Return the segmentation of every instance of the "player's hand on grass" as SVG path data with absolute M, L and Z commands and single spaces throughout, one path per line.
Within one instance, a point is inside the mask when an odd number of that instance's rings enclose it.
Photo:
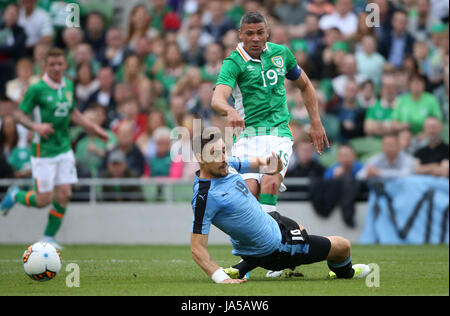
M 229 278 L 231 279 L 227 279 L 221 282 L 220 284 L 239 284 L 244 283 L 248 280 L 244 279 L 233 279 Z
M 315 124 L 311 124 L 309 131 L 309 135 L 313 145 L 318 154 L 320 155 L 323 153 L 324 147 L 324 142 L 328 149 L 330 147 L 329 142 L 327 138 L 325 130 L 320 122 Z
M 51 134 L 55 133 L 55 130 L 53 128 L 51 123 L 42 123 L 40 124 L 35 124 L 33 128 L 35 132 L 36 132 L 42 137 L 45 139 L 47 139 Z

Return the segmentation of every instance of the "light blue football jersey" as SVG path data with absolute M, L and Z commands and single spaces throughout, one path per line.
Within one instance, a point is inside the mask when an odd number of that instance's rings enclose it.
M 279 249 L 282 239 L 278 224 L 269 214 L 264 211 L 256 198 L 252 195 L 245 182 L 239 173 L 247 173 L 250 164 L 248 159 L 228 158 L 229 172 L 225 177 L 208 180 L 194 177 L 192 207 L 194 215 L 191 233 L 196 234 L 209 234 L 210 224 L 214 225 L 229 236 L 233 247 L 233 254 L 239 256 L 251 256 L 260 257 L 268 255 Z

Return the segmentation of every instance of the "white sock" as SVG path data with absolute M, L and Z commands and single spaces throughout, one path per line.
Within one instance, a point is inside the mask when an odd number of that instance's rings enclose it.
M 261 204 L 261 206 L 264 211 L 268 213 L 271 212 L 276 211 L 276 207 L 275 205 L 271 205 Z

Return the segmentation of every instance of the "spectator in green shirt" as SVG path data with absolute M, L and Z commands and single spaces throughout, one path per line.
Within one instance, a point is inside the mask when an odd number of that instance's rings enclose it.
M 117 140 L 115 134 L 111 131 L 107 131 L 109 138 L 107 143 L 106 143 L 96 136 L 92 134 L 88 134 L 77 143 L 75 150 L 75 155 L 77 162 L 85 166 L 88 166 L 89 170 L 94 177 L 98 176 L 98 173 L 103 160 L 107 152 L 112 149 L 117 145 Z M 106 118 L 105 109 L 99 105 L 87 109 L 84 113 L 87 118 L 91 121 L 94 121 L 101 126 L 102 126 Z
M 392 133 L 392 113 L 395 107 L 397 98 L 397 88 L 395 78 L 393 75 L 387 74 L 382 77 L 381 96 L 373 106 L 368 108 L 366 112 L 364 124 L 364 131 L 367 136 L 381 136 Z
M 412 133 L 420 138 L 426 118 L 433 116 L 442 119 L 442 116 L 439 104 L 437 100 L 431 93 L 425 92 L 425 80 L 423 76 L 419 74 L 414 74 L 410 79 L 409 85 L 410 89 L 410 92 L 402 95 L 398 98 L 398 103 L 392 114 L 393 123 L 393 127 L 395 130 L 410 129 Z

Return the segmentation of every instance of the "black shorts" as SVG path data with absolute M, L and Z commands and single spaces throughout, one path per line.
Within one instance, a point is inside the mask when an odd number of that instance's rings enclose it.
M 297 244 L 308 245 L 309 248 L 307 252 L 291 254 L 291 253 L 278 250 L 264 257 L 241 257 L 245 262 L 252 266 L 262 267 L 267 270 L 279 271 L 288 268 L 294 270 L 297 266 L 305 264 L 310 264 L 326 260 L 331 247 L 331 243 L 329 239 L 325 237 L 313 235 L 308 235 L 305 229 L 301 231 L 298 223 L 289 218 L 282 216 L 277 212 L 270 212 L 269 214 L 276 220 L 280 228 L 282 239 L 282 244 L 287 243 L 291 245 Z

